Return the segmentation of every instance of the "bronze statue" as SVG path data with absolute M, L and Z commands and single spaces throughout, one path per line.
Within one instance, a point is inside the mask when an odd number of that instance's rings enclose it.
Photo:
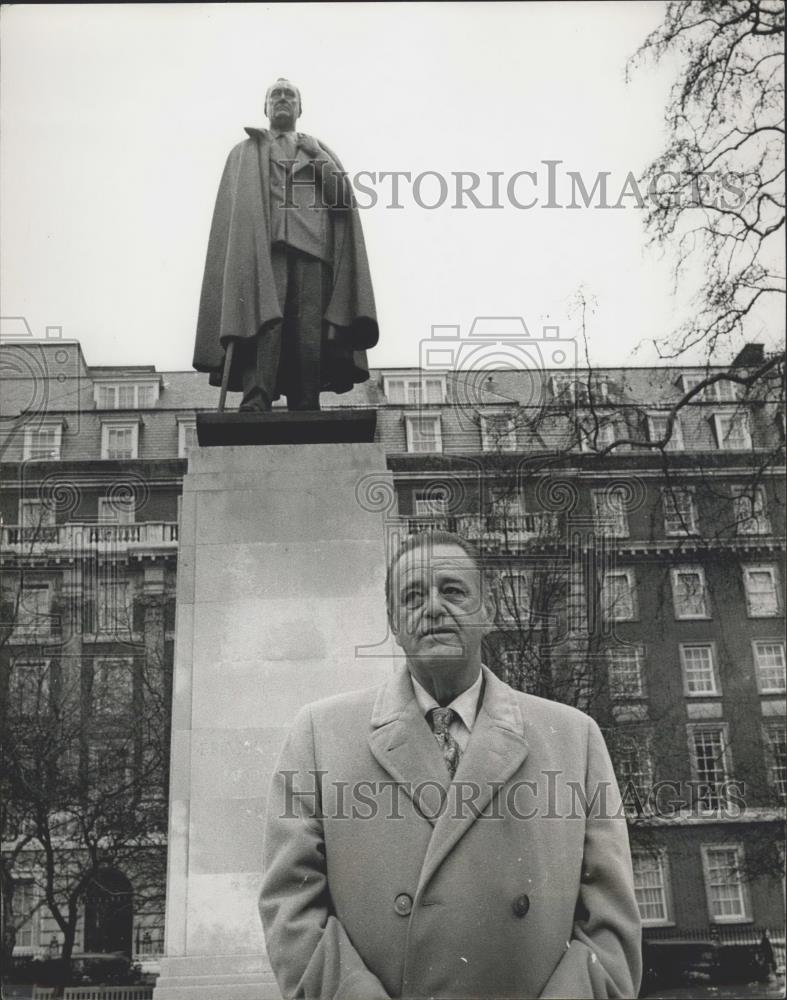
M 209 374 L 211 384 L 222 385 L 220 410 L 227 390 L 243 392 L 241 411 L 268 411 L 279 396 L 286 395 L 288 410 L 319 410 L 320 391 L 345 392 L 369 377 L 365 350 L 377 344 L 378 332 L 373 292 L 359 214 L 349 180 L 337 156 L 323 142 L 294 130 L 302 109 L 299 89 L 281 77 L 267 90 L 265 108 L 270 128 L 245 128 L 249 137 L 230 151 L 219 188 L 209 239 L 200 303 L 193 367 Z

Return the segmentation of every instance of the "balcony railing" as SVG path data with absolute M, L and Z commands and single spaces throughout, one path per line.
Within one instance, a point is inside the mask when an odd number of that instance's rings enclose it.
M 505 549 L 535 542 L 556 540 L 559 536 L 560 522 L 558 514 L 549 512 L 517 515 L 436 514 L 425 516 L 408 516 L 401 519 L 409 535 L 431 529 L 451 531 L 485 548 Z
M 0 550 L 20 555 L 52 550 L 96 550 L 146 548 L 177 548 L 178 536 L 178 522 L 144 522 L 125 524 L 78 523 L 71 522 L 60 525 L 32 527 L 16 525 L 4 525 L 0 527 Z

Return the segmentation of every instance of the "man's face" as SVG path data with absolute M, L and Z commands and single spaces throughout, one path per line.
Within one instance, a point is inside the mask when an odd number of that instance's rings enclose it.
M 269 90 L 266 100 L 266 114 L 272 127 L 280 129 L 292 129 L 300 114 L 300 100 L 297 91 L 293 85 L 287 81 L 277 81 Z
M 393 571 L 391 585 L 391 626 L 397 641 L 409 660 L 428 666 L 431 662 L 437 668 L 451 669 L 452 665 L 479 664 L 482 639 L 491 629 L 494 611 L 490 596 L 483 593 L 481 573 L 472 560 L 459 546 L 452 544 L 427 544 L 417 547 L 400 557 Z

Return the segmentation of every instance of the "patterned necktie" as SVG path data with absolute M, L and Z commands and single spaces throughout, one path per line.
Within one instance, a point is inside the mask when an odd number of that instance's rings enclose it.
M 428 719 L 434 735 L 441 749 L 447 767 L 452 780 L 457 768 L 460 756 L 460 749 L 456 741 L 449 731 L 450 725 L 457 715 L 452 708 L 435 708 L 428 713 Z

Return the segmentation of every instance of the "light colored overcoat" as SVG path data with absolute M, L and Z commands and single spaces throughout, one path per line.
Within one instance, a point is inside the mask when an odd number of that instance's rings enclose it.
M 640 980 L 640 922 L 634 894 L 626 824 L 606 746 L 595 722 L 575 709 L 512 690 L 484 667 L 483 703 L 452 783 L 438 746 L 416 702 L 408 672 L 403 666 L 383 687 L 324 700 L 300 710 L 273 777 L 268 811 L 260 908 L 271 962 L 284 996 L 376 1000 L 383 997 L 487 998 L 492 997 L 636 997 Z

